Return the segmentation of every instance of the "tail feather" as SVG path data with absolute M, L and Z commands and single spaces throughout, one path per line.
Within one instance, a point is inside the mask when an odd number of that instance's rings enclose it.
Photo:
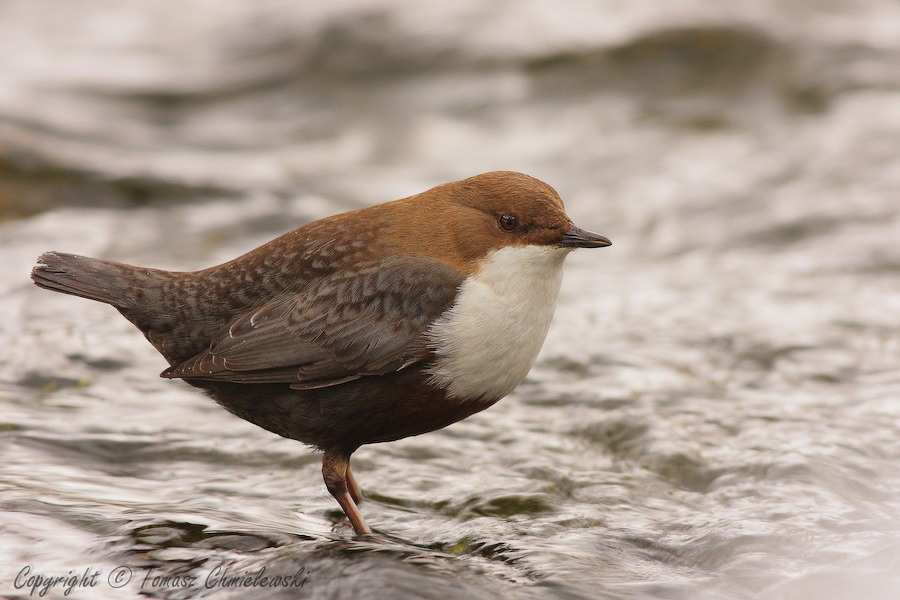
M 47 252 L 38 257 L 38 263 L 32 270 L 31 277 L 35 284 L 43 288 L 90 299 L 122 307 L 128 304 L 128 295 L 129 281 L 126 275 L 135 268 L 128 265 L 65 253 Z

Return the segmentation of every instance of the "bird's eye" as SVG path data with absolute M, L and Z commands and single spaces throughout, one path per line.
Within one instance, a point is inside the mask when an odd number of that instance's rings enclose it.
M 517 228 L 518 222 L 516 217 L 508 214 L 503 214 L 499 219 L 499 223 L 502 229 L 506 231 L 512 231 Z

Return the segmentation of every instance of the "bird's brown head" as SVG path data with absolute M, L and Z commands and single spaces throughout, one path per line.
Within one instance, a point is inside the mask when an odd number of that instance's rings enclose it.
M 518 172 L 497 171 L 442 185 L 397 203 L 396 207 L 402 211 L 401 226 L 394 233 L 403 246 L 417 249 L 416 253 L 429 255 L 454 265 L 463 272 L 470 272 L 476 268 L 479 261 L 493 251 L 506 247 L 529 246 L 564 249 L 605 247 L 612 244 L 606 237 L 577 228 L 566 213 L 560 197 L 551 186 L 535 178 Z

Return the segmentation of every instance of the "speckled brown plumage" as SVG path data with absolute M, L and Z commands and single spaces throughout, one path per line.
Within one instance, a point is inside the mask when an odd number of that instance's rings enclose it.
M 257 310 L 246 313 L 213 336 L 208 348 L 186 361 L 165 371 L 164 377 L 254 383 L 289 383 L 294 390 L 329 387 L 367 376 L 385 375 L 428 360 L 430 353 L 424 333 L 430 323 L 450 307 L 463 277 L 454 269 L 432 259 L 394 256 L 360 263 L 315 279 L 299 292 L 283 293 Z

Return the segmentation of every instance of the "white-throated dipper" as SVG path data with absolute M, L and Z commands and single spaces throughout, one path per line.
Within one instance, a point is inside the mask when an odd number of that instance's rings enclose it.
M 230 262 L 195 272 L 169 272 L 56 252 L 42 254 L 31 274 L 37 286 L 110 304 L 138 328 L 170 364 L 161 377 L 181 379 L 204 390 L 231 413 L 278 434 L 323 450 L 323 475 L 328 490 L 340 504 L 358 535 L 370 532 L 357 506 L 362 494 L 349 466 L 350 455 L 361 445 L 395 440 L 440 429 L 490 406 L 509 393 L 526 377 L 546 337 L 560 287 L 564 258 L 572 249 L 610 246 L 609 239 L 573 226 L 555 189 L 537 179 L 516 172 L 492 172 L 436 187 L 411 197 L 326 218 L 302 226 Z

